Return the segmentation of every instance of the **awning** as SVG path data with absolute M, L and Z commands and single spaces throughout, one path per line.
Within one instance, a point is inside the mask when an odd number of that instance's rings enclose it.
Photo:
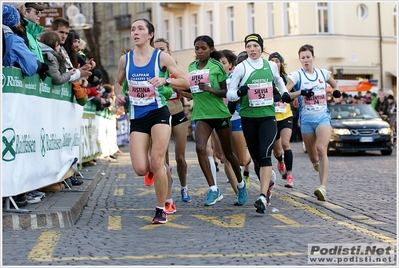
M 332 66 L 333 73 L 334 75 L 338 74 L 338 69 L 342 69 L 342 74 L 347 75 L 379 75 L 380 68 L 379 67 L 371 66 Z
M 394 73 L 388 71 L 384 73 L 386 74 L 384 75 L 395 77 L 397 77 L 397 75 L 398 74 Z

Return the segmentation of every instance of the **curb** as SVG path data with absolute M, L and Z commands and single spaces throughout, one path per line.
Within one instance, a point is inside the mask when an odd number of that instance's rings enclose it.
M 80 171 L 84 178 L 82 179 L 84 183 L 81 185 L 73 187 L 71 193 L 66 190 L 58 192 L 46 192 L 46 197 L 40 202 L 36 204 L 29 204 L 21 209 L 31 210 L 31 212 L 3 212 L 3 230 L 29 230 L 49 228 L 63 228 L 72 227 L 77 221 L 95 187 L 102 177 L 102 173 L 108 164 L 105 160 L 98 161 L 96 166 L 89 167 L 85 167 Z

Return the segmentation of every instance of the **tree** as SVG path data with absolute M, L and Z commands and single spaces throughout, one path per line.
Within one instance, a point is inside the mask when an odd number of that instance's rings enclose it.
M 104 84 L 110 84 L 108 72 L 104 68 L 101 62 L 100 40 L 101 32 L 101 22 L 98 17 L 98 3 L 92 3 L 93 7 L 93 26 L 90 28 L 84 28 L 84 32 L 86 39 L 88 51 L 86 53 L 87 59 L 93 58 L 96 63 L 96 69 L 99 69 L 102 73 L 102 80 Z

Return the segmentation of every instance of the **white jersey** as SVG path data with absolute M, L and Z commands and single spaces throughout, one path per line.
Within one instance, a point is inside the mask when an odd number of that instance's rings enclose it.
M 308 98 L 304 96 L 298 96 L 299 106 L 299 114 L 300 118 L 306 118 L 307 121 L 317 121 L 324 115 L 329 113 L 327 106 L 327 96 L 326 91 L 327 85 L 327 81 L 332 73 L 325 69 L 318 69 L 314 68 L 313 74 L 308 74 L 301 68 L 300 70 L 290 73 L 288 77 L 295 85 L 294 90 L 299 91 L 305 89 L 309 89 L 313 88 L 314 96 Z

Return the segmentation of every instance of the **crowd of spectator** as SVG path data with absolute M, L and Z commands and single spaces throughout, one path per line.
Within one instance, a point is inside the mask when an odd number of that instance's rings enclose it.
M 96 106 L 98 111 L 106 109 L 118 116 L 124 113 L 124 110 L 116 110 L 112 85 L 103 85 L 101 71 L 96 68 L 96 62 L 92 59 L 87 59 L 84 51 L 85 43 L 78 34 L 70 29 L 69 21 L 63 17 L 54 19 L 49 31 L 44 31 L 44 27 L 40 23 L 40 18 L 46 6 L 36 3 L 21 2 L 3 3 L 2 8 L 3 60 L 3 67 L 10 68 L 20 68 L 24 76 L 32 76 L 37 73 L 43 81 L 50 77 L 52 85 L 60 85 L 67 82 L 71 82 L 73 93 L 79 105 L 85 105 L 88 100 L 93 102 Z M 30 203 L 38 203 L 46 196 L 45 192 L 36 190 L 12 197 L 18 207 L 22 207 Z M 68 187 L 82 184 L 83 180 L 73 176 L 64 181 Z M 106 158 L 115 161 L 116 157 L 116 152 Z M 115 132 L 115 144 L 117 139 Z M 95 164 L 95 160 L 90 162 Z

